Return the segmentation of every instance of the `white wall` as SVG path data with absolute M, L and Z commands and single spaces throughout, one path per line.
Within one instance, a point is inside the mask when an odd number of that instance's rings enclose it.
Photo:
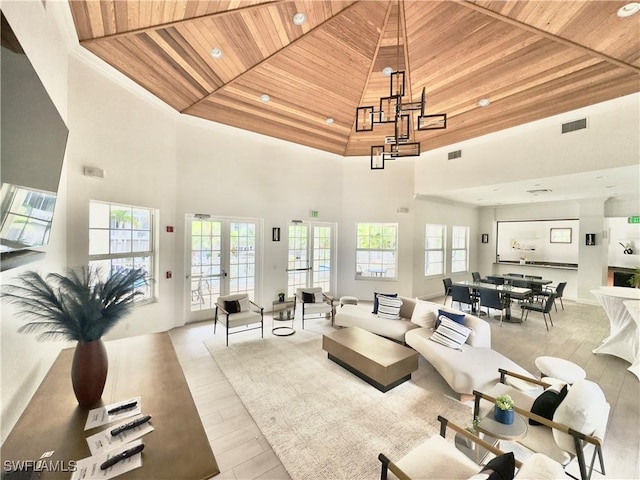
M 338 295 L 352 295 L 361 299 L 373 301 L 374 292 L 397 293 L 404 296 L 413 295 L 412 275 L 413 267 L 412 252 L 413 248 L 414 212 L 412 185 L 413 181 L 413 161 L 399 160 L 385 163 L 385 170 L 370 170 L 370 158 L 358 157 L 344 158 L 342 219 L 338 247 L 339 264 Z M 386 222 L 398 224 L 398 263 L 397 280 L 383 280 L 379 278 L 355 278 L 356 225 L 363 222 Z M 409 213 L 398 213 L 398 208 L 409 208 Z
M 107 339 L 169 329 L 175 325 L 173 287 L 175 282 L 165 279 L 164 273 L 173 268 L 175 254 L 173 237 L 165 231 L 164 225 L 175 224 L 176 185 L 176 150 L 175 115 L 146 101 L 123 87 L 76 55 L 71 55 L 69 65 L 69 108 L 70 132 L 68 148 L 68 187 L 73 196 L 68 203 L 67 236 L 67 256 L 70 267 L 88 264 L 89 241 L 88 237 L 89 215 L 89 201 L 94 200 L 126 204 L 157 209 L 159 213 L 156 219 L 156 233 L 159 237 L 158 260 L 155 270 L 157 302 L 139 307 L 107 335 Z M 84 165 L 99 167 L 106 172 L 105 179 L 83 176 Z
M 342 158 L 335 155 L 253 134 L 229 127 L 186 117 L 180 120 L 177 130 L 176 211 L 176 245 L 175 272 L 176 318 L 182 318 L 187 307 L 186 284 L 184 219 L 186 214 L 202 213 L 229 217 L 260 218 L 264 226 L 262 241 L 264 247 L 260 265 L 262 290 L 256 300 L 269 309 L 278 292 L 287 287 L 287 227 L 292 219 L 336 223 L 341 221 L 343 196 Z M 271 227 L 281 227 L 281 242 L 271 242 Z M 318 218 L 309 218 L 310 210 L 318 210 Z
M 413 242 L 414 288 L 414 295 L 423 298 L 443 299 L 444 293 L 443 278 L 448 277 L 454 281 L 463 280 L 471 280 L 470 272 L 479 270 L 478 260 L 481 234 L 486 232 L 480 230 L 480 209 L 442 202 L 426 200 L 415 200 L 415 228 Z M 424 272 L 425 267 L 424 263 L 425 228 L 426 224 L 446 225 L 445 271 L 443 275 L 425 277 Z M 451 273 L 451 260 L 450 256 L 452 241 L 452 226 L 469 226 L 469 272 Z M 482 276 L 491 272 L 481 272 Z
M 553 117 L 555 124 L 546 120 L 535 122 L 473 139 L 458 145 L 452 145 L 424 153 L 416 164 L 415 192 L 427 195 L 449 190 L 589 171 L 602 169 L 637 165 L 639 157 L 638 130 L 640 113 L 636 95 L 629 95 L 585 109 L 581 109 Z M 588 128 L 561 135 L 561 123 L 579 119 L 587 116 Z M 447 160 L 447 152 L 462 149 L 462 157 L 451 161 Z

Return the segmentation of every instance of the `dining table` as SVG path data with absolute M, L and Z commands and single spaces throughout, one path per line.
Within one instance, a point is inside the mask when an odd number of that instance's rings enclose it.
M 492 283 L 477 281 L 468 281 L 466 280 L 453 282 L 453 285 L 468 287 L 472 291 L 477 292 L 481 289 L 496 290 L 501 293 L 505 301 L 505 311 L 503 321 L 511 323 L 520 323 L 521 319 L 513 320 L 511 313 L 511 303 L 512 299 L 521 300 L 526 300 L 532 295 L 532 288 L 516 287 L 509 285 L 499 285 Z
M 640 300 L 640 289 L 616 286 L 603 286 L 591 291 L 605 311 L 610 323 L 610 333 L 592 353 L 599 354 L 608 354 L 616 356 L 631 363 L 629 369 L 640 381 L 640 347 L 638 337 L 639 332 L 638 307 Z

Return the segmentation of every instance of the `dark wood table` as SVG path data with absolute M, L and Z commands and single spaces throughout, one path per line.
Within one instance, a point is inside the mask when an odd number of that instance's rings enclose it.
M 116 477 L 124 479 L 208 479 L 220 472 L 170 338 L 166 332 L 105 342 L 109 359 L 109 371 L 102 399 L 103 404 L 110 404 L 137 396 L 141 396 L 142 412 L 151 415 L 155 430 L 144 436 L 143 466 Z M 104 429 L 107 425 L 83 431 L 89 409 L 78 406 L 71 384 L 70 373 L 74 348 L 62 350 L 3 445 L 0 453 L 3 462 L 37 460 L 44 452 L 54 450 L 54 455 L 46 460 L 58 462 L 61 467 L 91 455 L 85 438 Z M 70 471 L 40 471 L 40 479 L 70 478 Z
M 411 372 L 418 370 L 418 354 L 412 349 L 357 327 L 348 327 L 323 335 L 322 344 L 323 350 L 327 351 L 328 358 L 381 391 L 386 392 L 411 378 Z

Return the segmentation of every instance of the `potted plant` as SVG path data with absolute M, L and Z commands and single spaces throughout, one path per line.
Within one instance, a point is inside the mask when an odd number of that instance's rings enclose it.
M 66 274 L 49 273 L 44 277 L 36 271 L 27 271 L 18 276 L 16 283 L 3 285 L 0 295 L 6 301 L 18 306 L 17 315 L 29 321 L 18 329 L 18 333 L 39 333 L 38 340 L 73 340 L 77 342 L 73 360 L 71 376 L 74 392 L 80 406 L 90 407 L 99 401 L 106 381 L 108 361 L 102 337 L 126 315 L 130 312 L 135 297 L 143 294 L 141 288 L 147 284 L 145 271 L 141 269 L 127 269 L 113 270 L 103 279 L 98 268 L 78 267 L 69 269 Z
M 495 420 L 501 423 L 508 425 L 512 424 L 514 420 L 514 410 L 515 405 L 511 397 L 507 394 L 503 395 L 499 395 L 496 399 L 494 410 L 494 416 Z

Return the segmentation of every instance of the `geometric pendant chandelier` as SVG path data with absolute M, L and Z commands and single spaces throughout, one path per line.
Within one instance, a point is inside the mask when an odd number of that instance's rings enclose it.
M 428 130 L 446 129 L 447 123 L 447 113 L 425 115 L 425 89 L 423 88 L 420 101 L 403 103 L 402 99 L 405 91 L 405 71 L 393 71 L 390 77 L 390 95 L 386 97 L 380 97 L 380 108 L 376 111 L 373 106 L 356 107 L 356 132 L 372 131 L 375 125 L 394 123 L 394 135 L 386 136 L 382 145 L 371 146 L 371 169 L 384 169 L 384 160 L 393 160 L 400 157 L 420 156 L 420 143 L 411 141 L 412 126 L 417 120 L 417 131 Z
M 381 97 L 378 110 L 372 106 L 356 107 L 356 132 L 373 131 L 375 125 L 394 124 L 394 135 L 386 136 L 383 144 L 371 146 L 371 170 L 384 169 L 385 160 L 393 160 L 401 157 L 420 156 L 420 142 L 412 142 L 412 132 L 416 129 L 420 131 L 429 130 L 446 129 L 447 123 L 447 113 L 425 115 L 425 89 L 424 87 L 419 101 L 403 103 L 403 98 L 405 94 L 405 71 L 400 71 L 398 68 L 390 74 L 390 89 L 388 97 Z M 400 46 L 400 4 L 398 0 L 397 60 L 399 66 Z

